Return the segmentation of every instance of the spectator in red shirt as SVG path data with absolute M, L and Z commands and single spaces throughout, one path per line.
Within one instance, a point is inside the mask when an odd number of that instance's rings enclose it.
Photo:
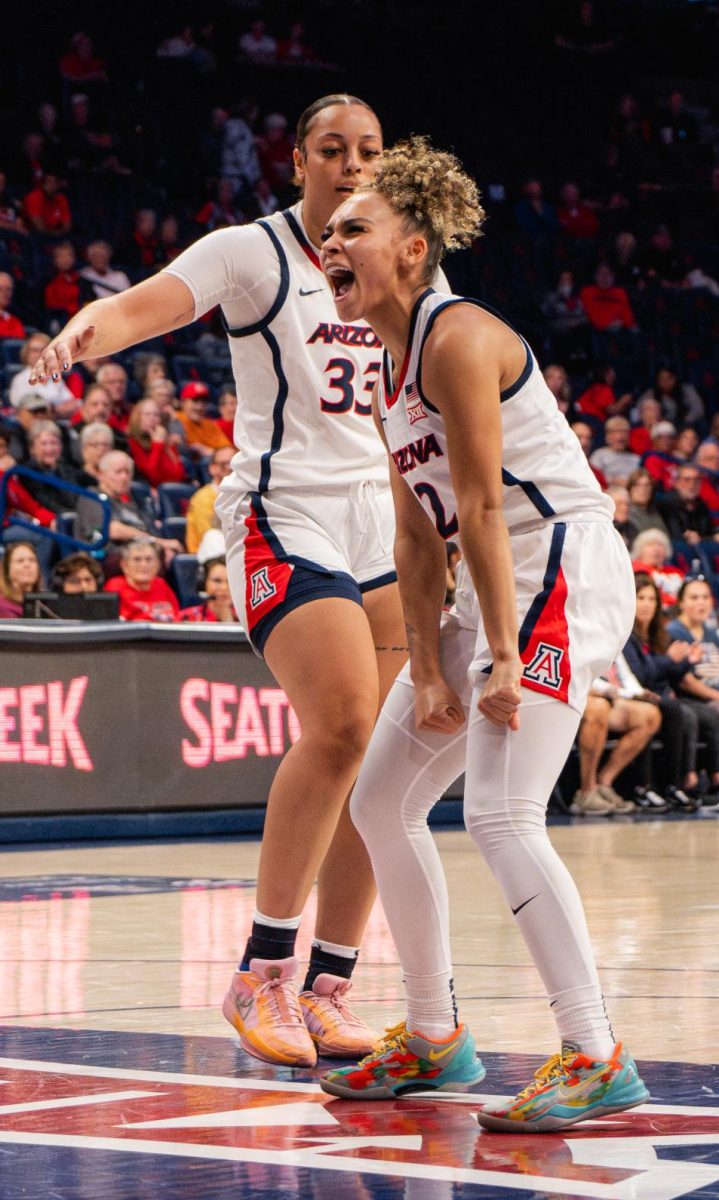
M 595 283 L 581 288 L 580 297 L 590 323 L 598 332 L 615 331 L 620 329 L 637 330 L 637 324 L 626 289 L 616 286 L 613 272 L 607 263 L 599 263 L 595 273 Z
M 48 235 L 63 235 L 71 231 L 72 221 L 69 203 L 66 196 L 60 190 L 60 178 L 55 174 L 47 171 L 40 185 L 25 196 L 23 203 L 23 214 L 26 225 L 33 232 Z
M 96 381 L 103 386 L 110 396 L 112 401 L 112 411 L 108 421 L 113 430 L 122 434 L 126 433 L 129 421 L 130 408 L 127 396 L 128 390 L 128 378 L 127 373 L 120 363 L 112 361 L 101 364 L 96 373 Z
M 673 488 L 677 470 L 680 463 L 679 458 L 674 454 L 677 438 L 677 429 L 671 422 L 661 420 L 651 430 L 652 447 L 643 455 L 640 465 L 645 468 L 656 482 L 658 492 L 668 492 Z
M 711 440 L 707 440 L 698 447 L 694 460 L 701 476 L 701 484 L 699 495 L 710 510 L 715 531 L 719 533 L 719 445 Z
M 67 314 L 68 319 L 80 310 L 80 292 L 79 273 L 75 268 L 76 260 L 74 248 L 71 242 L 65 241 L 53 246 L 52 255 L 56 273 L 46 286 L 44 296 L 46 308 L 60 310 Z
M 105 82 L 107 78 L 105 61 L 95 53 L 91 38 L 84 31 L 79 31 L 70 37 L 70 50 L 61 57 L 59 64 L 60 75 L 72 84 L 80 84 Z
M 651 429 L 660 422 L 662 415 L 661 406 L 657 400 L 648 397 L 639 403 L 638 408 L 639 424 L 632 427 L 629 440 L 629 446 L 632 451 L 641 456 L 651 449 Z
M 271 113 L 264 120 L 264 135 L 258 139 L 258 153 L 262 176 L 267 179 L 273 189 L 281 194 L 286 194 L 294 172 L 293 156 L 294 140 L 287 132 L 287 118 L 279 113 Z
M 624 413 L 632 403 L 632 393 L 626 393 L 619 397 L 615 394 L 616 373 L 613 367 L 605 364 L 597 367 L 593 373 L 594 381 L 577 400 L 576 409 L 581 415 L 603 424 L 608 417 Z
M 132 411 L 128 427 L 129 450 L 135 464 L 137 477 L 156 488 L 162 483 L 186 481 L 186 472 L 177 448 L 162 417 L 161 411 L 155 400 L 147 398 L 137 403 Z
M 234 385 L 227 385 L 222 388 L 219 394 L 217 402 L 219 413 L 216 422 L 230 443 L 234 446 L 234 420 L 238 401 Z
M 198 575 L 198 590 L 207 597 L 201 604 L 182 609 L 179 615 L 180 621 L 195 622 L 209 622 L 236 623 L 239 619 L 231 600 L 227 576 L 226 561 L 224 555 L 206 561 Z
M 560 189 L 557 217 L 563 232 L 572 238 L 581 240 L 595 238 L 599 235 L 600 224 L 595 211 L 591 205 L 581 198 L 580 188 L 573 182 L 568 182 Z
M 173 591 L 159 575 L 161 563 L 161 555 L 155 540 L 140 538 L 132 541 L 123 548 L 121 559 L 122 576 L 113 577 L 104 586 L 105 591 L 120 594 L 120 620 L 131 621 L 173 622 L 178 618 L 179 604 Z
M 14 291 L 14 279 L 6 272 L 0 272 L 0 338 L 6 338 L 21 339 L 25 337 L 25 327 L 21 320 L 9 311 Z
M 157 234 L 157 214 L 153 208 L 144 208 L 136 211 L 132 233 L 121 249 L 119 256 L 125 267 L 132 272 L 136 278 L 145 277 L 154 272 L 161 260 L 160 249 Z

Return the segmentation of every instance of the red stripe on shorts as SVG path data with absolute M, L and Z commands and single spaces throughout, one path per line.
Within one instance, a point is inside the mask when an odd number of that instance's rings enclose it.
M 552 590 L 521 655 L 521 660 L 525 665 L 521 682 L 523 687 L 553 696 L 567 704 L 571 670 L 569 651 L 569 634 L 565 608 L 567 593 L 567 586 L 563 571 L 560 567 Z
M 247 633 L 251 633 L 260 621 L 285 600 L 293 569 L 292 564 L 277 559 L 261 530 L 255 512 L 250 512 L 245 521 L 247 532 L 244 548 L 245 582 L 245 596 L 248 627 Z

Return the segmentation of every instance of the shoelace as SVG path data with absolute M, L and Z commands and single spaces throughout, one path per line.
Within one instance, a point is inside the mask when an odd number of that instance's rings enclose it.
M 358 1065 L 363 1066 L 383 1055 L 395 1050 L 406 1053 L 408 1034 L 405 1021 L 395 1026 L 386 1028 L 383 1036 L 370 1053 L 362 1059 Z
M 541 1088 L 563 1076 L 569 1076 L 571 1067 L 577 1057 L 576 1052 L 570 1051 L 563 1054 L 557 1053 L 535 1072 L 534 1081 L 518 1093 L 517 1100 L 528 1098 Z
M 256 990 L 256 996 L 265 998 L 275 1009 L 279 1015 L 281 1024 L 289 1025 L 304 1024 L 296 993 L 288 983 L 279 978 L 273 978 L 262 983 Z
M 332 1006 L 337 1010 L 342 1018 L 349 1024 L 359 1025 L 363 1023 L 360 1020 L 351 1010 L 348 1006 L 344 998 L 344 993 L 338 986 L 333 992 L 322 998 L 329 1001 Z

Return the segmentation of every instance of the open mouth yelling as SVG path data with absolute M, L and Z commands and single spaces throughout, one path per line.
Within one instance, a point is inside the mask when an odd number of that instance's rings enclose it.
M 327 268 L 326 273 L 332 288 L 335 301 L 343 300 L 348 294 L 354 282 L 355 277 L 353 272 L 347 268 L 338 265 L 334 265 Z

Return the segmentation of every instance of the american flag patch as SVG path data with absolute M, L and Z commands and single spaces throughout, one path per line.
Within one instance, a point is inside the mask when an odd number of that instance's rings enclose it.
M 416 382 L 413 382 L 405 387 L 405 391 L 406 399 L 409 404 L 413 404 L 421 400 Z

